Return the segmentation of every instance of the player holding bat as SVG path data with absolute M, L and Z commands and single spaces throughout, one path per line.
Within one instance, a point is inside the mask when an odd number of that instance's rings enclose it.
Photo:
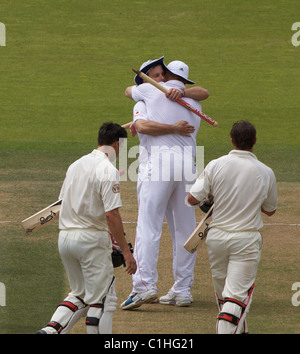
M 41 334 L 52 334 L 67 333 L 71 328 L 81 317 L 86 316 L 87 334 L 111 334 L 113 314 L 116 308 L 117 301 L 113 271 L 112 255 L 112 241 L 108 231 L 112 233 L 114 238 L 121 249 L 126 263 L 126 272 L 131 276 L 136 270 L 136 263 L 126 241 L 119 209 L 122 205 L 119 187 L 119 173 L 111 162 L 119 153 L 119 139 L 127 137 L 126 130 L 118 124 L 110 123 L 104 123 L 100 128 L 98 135 L 98 147 L 89 154 L 82 157 L 73 163 L 68 169 L 60 194 L 60 199 L 63 200 L 59 217 L 59 226 L 60 230 L 58 244 L 59 252 L 68 277 L 71 290 L 67 297 L 59 304 L 50 321 L 46 326 L 36 333 Z
M 181 120 L 194 127 L 188 136 L 172 133 L 147 135 L 145 146 L 149 157 L 144 176 L 139 183 L 139 210 L 135 246 L 135 257 L 138 269 L 133 278 L 133 289 L 127 300 L 121 304 L 121 309 L 128 310 L 136 308 L 147 302 L 151 302 L 157 298 L 158 291 L 156 284 L 158 276 L 157 271 L 157 263 L 163 218 L 166 214 L 172 236 L 173 246 L 173 265 L 174 283 L 168 294 L 160 298 L 160 303 L 181 306 L 187 306 L 192 303 L 190 290 L 193 282 L 193 271 L 196 258 L 196 254 L 192 255 L 184 249 L 183 245 L 187 237 L 195 228 L 195 213 L 184 204 L 184 198 L 187 194 L 186 185 L 194 182 L 194 177 L 190 178 L 186 172 L 193 174 L 196 145 L 196 135 L 200 125 L 200 118 L 178 104 L 167 98 L 165 94 L 152 85 L 146 83 L 126 89 L 125 95 L 137 101 L 144 101 L 146 108 L 147 120 L 143 119 L 141 115 L 135 119 L 137 128 L 144 123 L 145 127 L 156 122 L 162 125 L 175 125 Z M 160 83 L 168 88 L 180 92 L 184 92 L 186 83 L 195 84 L 188 77 L 189 67 L 183 62 L 176 61 L 168 64 L 165 76 L 166 83 Z M 193 100 L 186 99 L 192 103 L 201 111 L 201 104 Z M 170 225 L 170 215 L 172 219 L 172 225 Z
M 256 128 L 250 123 L 243 120 L 234 124 L 230 134 L 232 143 L 235 149 L 228 154 L 210 162 L 192 187 L 186 201 L 191 205 L 196 205 L 210 198 L 214 203 L 214 208 L 206 240 L 209 260 L 217 302 L 220 311 L 217 320 L 217 333 L 224 334 L 240 334 L 248 331 L 245 318 L 249 310 L 252 299 L 254 284 L 260 259 L 262 240 L 260 230 L 263 226 L 261 211 L 269 216 L 275 213 L 277 205 L 277 195 L 275 175 L 271 169 L 259 161 L 253 153 L 253 147 L 256 142 Z

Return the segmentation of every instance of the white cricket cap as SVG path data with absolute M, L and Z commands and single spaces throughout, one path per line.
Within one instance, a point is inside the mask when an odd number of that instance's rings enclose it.
M 188 79 L 189 72 L 189 68 L 184 62 L 176 60 L 171 62 L 167 65 L 167 69 L 172 73 L 184 79 L 189 84 L 195 84 L 195 82 Z

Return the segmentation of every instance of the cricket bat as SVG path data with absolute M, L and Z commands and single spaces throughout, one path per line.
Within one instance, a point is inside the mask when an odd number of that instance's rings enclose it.
M 193 232 L 185 243 L 184 247 L 188 252 L 193 253 L 195 252 L 201 241 L 205 239 L 206 236 L 208 231 L 208 227 L 212 217 L 212 212 L 214 207 L 213 203 L 211 207 L 209 210 L 205 215 Z
M 213 126 L 217 126 L 218 124 L 216 121 L 202 112 L 195 108 L 190 104 L 181 98 L 179 98 L 175 101 L 198 116 Z M 134 69 L 132 69 L 136 74 L 140 76 L 143 80 L 151 84 L 161 91 L 165 93 L 168 93 L 168 89 L 155 81 L 144 73 L 138 70 Z
M 27 233 L 31 233 L 43 227 L 49 223 L 53 221 L 58 219 L 61 206 L 63 200 L 59 200 L 54 203 L 50 205 L 33 215 L 25 219 L 21 222 L 23 227 L 26 232 Z

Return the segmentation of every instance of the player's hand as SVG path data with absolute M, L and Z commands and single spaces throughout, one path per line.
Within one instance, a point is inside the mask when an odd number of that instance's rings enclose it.
M 195 127 L 191 125 L 186 121 L 178 121 L 175 125 L 174 123 L 174 127 L 176 134 L 182 135 L 188 137 L 192 136 L 191 135 L 189 135 L 195 131 Z
M 178 100 L 177 99 L 182 97 L 182 94 L 180 90 L 173 88 L 172 89 L 168 89 L 170 90 L 166 93 L 166 97 L 171 100 L 174 101 Z
M 133 123 L 132 123 L 129 128 L 131 136 L 134 137 L 137 133 L 136 129 Z
M 131 252 L 128 249 L 128 252 L 123 252 L 123 254 L 126 264 L 126 272 L 130 275 L 134 274 L 136 271 L 137 267 L 136 262 Z

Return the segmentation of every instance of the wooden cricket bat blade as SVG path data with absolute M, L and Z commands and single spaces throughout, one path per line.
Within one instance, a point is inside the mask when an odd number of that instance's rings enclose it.
M 214 203 L 209 210 L 205 215 L 193 232 L 185 243 L 184 247 L 188 252 L 193 253 L 196 251 L 201 241 L 205 239 L 208 229 L 208 227 L 212 217 L 212 212 L 214 205 Z
M 59 215 L 60 207 L 61 209 L 62 200 L 59 200 L 54 203 L 50 205 L 33 215 L 22 221 L 21 223 L 26 233 L 30 233 L 34 232 L 43 227 L 49 223 L 57 219 L 58 219 Z

